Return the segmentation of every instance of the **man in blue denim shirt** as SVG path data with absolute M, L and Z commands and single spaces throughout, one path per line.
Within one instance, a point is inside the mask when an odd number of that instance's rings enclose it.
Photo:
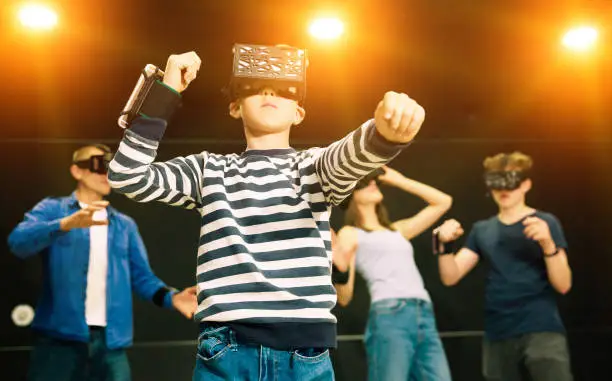
M 174 308 L 190 319 L 197 306 L 195 286 L 180 292 L 166 286 L 152 271 L 148 262 L 146 250 L 134 220 L 111 207 L 103 198 L 111 192 L 106 176 L 107 165 L 111 155 L 109 148 L 100 144 L 79 148 L 74 154 L 70 172 L 77 181 L 76 191 L 69 197 L 44 199 L 31 210 L 9 236 L 9 247 L 16 256 L 24 259 L 39 254 L 43 261 L 43 286 L 33 325 L 34 330 L 40 335 L 32 353 L 28 379 L 74 381 L 92 380 L 109 381 L 130 380 L 130 370 L 125 348 L 131 345 L 133 336 L 132 291 L 162 307 Z

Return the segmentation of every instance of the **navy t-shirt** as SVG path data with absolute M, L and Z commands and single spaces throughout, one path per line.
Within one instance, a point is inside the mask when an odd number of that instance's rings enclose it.
M 523 232 L 524 228 L 523 219 L 511 225 L 503 224 L 496 216 L 475 223 L 467 239 L 465 246 L 477 254 L 488 263 L 489 269 L 486 281 L 485 296 L 485 335 L 488 340 L 501 340 L 532 332 L 564 332 L 564 328 L 556 303 L 556 293 L 548 279 L 543 251 L 538 243 L 526 237 Z M 535 216 L 547 222 L 553 239 L 559 248 L 568 249 L 561 225 L 556 217 L 549 213 L 536 211 Z

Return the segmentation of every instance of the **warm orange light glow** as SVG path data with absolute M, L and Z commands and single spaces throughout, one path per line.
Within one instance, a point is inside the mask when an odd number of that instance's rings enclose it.
M 562 42 L 565 47 L 571 50 L 581 52 L 589 50 L 595 46 L 598 36 L 598 32 L 595 28 L 588 26 L 584 26 L 571 29 L 563 36 Z
M 309 29 L 309 33 L 314 37 L 318 39 L 325 40 L 330 40 L 339 38 L 343 34 L 344 30 L 344 26 L 343 22 L 339 19 L 334 17 L 326 17 L 324 18 L 318 18 L 314 20 L 310 23 Z
M 33 4 L 26 4 L 20 7 L 18 14 L 18 18 L 22 25 L 30 29 L 47 30 L 54 28 L 57 24 L 58 18 L 57 13 L 51 8 L 44 5 L 31 3 Z

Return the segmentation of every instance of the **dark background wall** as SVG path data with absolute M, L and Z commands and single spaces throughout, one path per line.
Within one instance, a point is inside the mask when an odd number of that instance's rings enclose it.
M 370 117 L 377 102 L 388 89 L 406 92 L 427 108 L 427 120 L 416 142 L 391 164 L 408 176 L 438 187 L 452 195 L 456 201 L 448 216 L 460 219 L 466 227 L 496 211 L 481 182 L 481 164 L 483 157 L 502 151 L 520 150 L 535 157 L 534 188 L 527 199 L 531 205 L 558 215 L 570 244 L 569 257 L 574 273 L 573 291 L 558 301 L 568 329 L 576 380 L 604 379 L 611 358 L 612 314 L 608 296 L 612 253 L 609 247 L 612 183 L 612 112 L 610 37 L 603 31 L 598 52 L 582 58 L 566 54 L 558 46 L 559 34 L 577 18 L 595 19 L 600 25 L 610 24 L 610 5 L 605 2 L 545 1 L 386 1 L 326 2 L 328 8 L 338 7 L 348 21 L 346 37 L 335 45 L 321 46 L 305 36 L 305 22 L 323 3 L 318 1 L 202 2 L 99 1 L 81 2 L 68 0 L 56 2 L 62 10 L 60 28 L 50 35 L 31 35 L 14 26 L 11 1 L 2 3 L 1 44 L 4 69 L 0 131 L 0 174 L 2 181 L 0 237 L 6 237 L 28 209 L 45 196 L 70 194 L 74 186 L 67 170 L 71 152 L 85 142 L 101 141 L 116 147 L 122 132 L 114 123 L 143 65 L 150 62 L 163 67 L 168 54 L 195 49 L 204 61 L 199 77 L 185 94 L 184 105 L 166 133 L 159 155 L 161 160 L 202 150 L 224 153 L 244 150 L 240 125 L 226 116 L 227 105 L 219 92 L 230 72 L 231 46 L 234 42 L 288 43 L 309 48 L 310 60 L 306 122 L 292 133 L 295 147 L 330 144 Z M 440 284 L 428 232 L 414 240 L 417 261 L 436 308 L 438 324 L 455 380 L 480 380 L 480 354 L 485 266 L 480 265 L 458 286 L 448 289 Z M 129 351 L 134 380 L 188 380 L 194 363 L 195 324 L 139 300 L 135 302 L 135 346 Z M 155 272 L 168 283 L 179 287 L 194 283 L 198 222 L 197 214 L 156 204 L 141 205 L 112 194 L 111 203 L 137 220 Z M 14 326 L 9 315 L 16 304 L 35 304 L 41 281 L 39 260 L 18 261 L 3 243 L 0 247 L 0 366 L 7 380 L 23 380 L 33 336 L 29 329 Z M 338 310 L 340 342 L 333 355 L 338 380 L 365 380 L 365 356 L 360 337 L 364 329 L 369 300 L 364 283 L 358 279 L 355 301 L 347 308 Z M 423 205 L 419 200 L 393 189 L 385 189 L 386 200 L 393 218 L 409 217 Z M 343 213 L 335 210 L 331 221 L 336 228 L 341 227 Z

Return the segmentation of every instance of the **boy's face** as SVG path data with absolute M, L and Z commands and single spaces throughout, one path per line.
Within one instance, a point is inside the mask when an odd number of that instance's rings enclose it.
M 497 205 L 502 209 L 507 209 L 521 204 L 525 202 L 525 192 L 521 191 L 522 186 L 517 189 L 513 190 L 491 190 L 492 195 Z
M 262 134 L 268 134 L 281 132 L 289 128 L 293 125 L 297 125 L 303 120 L 305 112 L 303 108 L 298 105 L 297 101 L 279 96 L 275 90 L 271 88 L 263 88 L 257 94 L 246 97 L 236 102 L 230 103 L 230 115 L 236 118 L 242 118 L 245 125 L 252 132 Z

